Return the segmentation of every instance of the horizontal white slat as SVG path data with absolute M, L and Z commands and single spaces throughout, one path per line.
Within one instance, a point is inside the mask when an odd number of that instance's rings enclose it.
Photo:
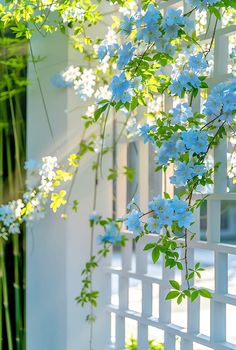
M 115 306 L 111 305 L 107 305 L 107 312 L 113 312 L 117 314 L 122 317 L 127 317 L 147 325 L 150 326 L 155 327 L 166 332 L 180 337 L 187 340 L 191 340 L 201 345 L 213 348 L 215 350 L 236 350 L 236 345 L 226 342 L 220 342 L 216 343 L 216 342 L 210 340 L 210 337 L 199 333 L 197 334 L 193 334 L 187 333 L 185 329 L 179 326 L 172 324 L 166 324 L 161 322 L 157 319 L 152 317 L 148 318 L 142 317 L 142 315 L 136 312 L 128 310 L 124 311 L 119 310 L 119 308 Z

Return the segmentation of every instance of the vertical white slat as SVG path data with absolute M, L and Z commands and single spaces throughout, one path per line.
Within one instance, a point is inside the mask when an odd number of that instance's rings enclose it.
M 144 144 L 142 140 L 138 143 L 138 150 L 139 162 L 138 160 L 139 167 L 138 171 L 139 185 L 139 201 L 140 207 L 144 212 L 147 211 L 149 198 L 149 144 Z M 143 250 L 146 241 L 141 239 L 136 246 L 136 273 L 143 275 L 147 273 L 147 254 Z M 142 318 L 138 324 L 138 350 L 148 350 L 148 328 L 147 324 L 142 323 Z M 145 296 L 143 293 L 146 288 L 145 284 L 142 282 L 142 314 L 145 313 L 145 307 L 149 308 L 151 306 L 147 305 L 151 302 L 147 300 L 147 304 L 145 304 L 146 300 L 144 300 Z
M 127 176 L 121 173 L 117 178 L 116 195 L 117 196 L 116 201 L 116 215 L 117 217 L 121 217 L 125 215 L 126 211 L 127 201 Z M 118 169 L 120 169 L 125 166 L 127 166 L 127 143 L 122 143 L 117 146 L 117 165 Z
M 111 304 L 112 287 L 111 282 L 112 284 L 111 277 L 111 273 L 107 272 L 103 272 L 105 273 L 105 283 L 106 287 L 104 291 L 104 309 L 107 305 Z M 105 336 L 106 338 L 105 343 L 108 347 L 111 343 L 111 315 L 110 311 L 107 311 L 105 320 L 106 322 Z
M 142 281 L 142 310 L 141 319 L 138 323 L 138 350 L 148 350 L 148 328 L 147 324 L 142 321 L 151 315 L 152 303 L 152 288 L 151 284 L 145 281 Z M 145 275 L 147 272 L 147 253 L 143 250 L 146 244 L 145 236 L 144 238 L 139 240 L 139 241 L 136 245 L 136 273 L 139 275 Z
M 176 336 L 174 334 L 170 333 L 169 333 L 165 331 L 164 336 L 164 350 L 176 350 Z
M 138 184 L 139 188 L 138 189 L 139 199 L 139 203 L 141 210 L 145 212 L 147 209 L 149 197 L 148 195 L 149 193 L 149 171 L 148 173 L 149 167 L 149 146 L 148 144 L 144 144 L 142 140 L 140 140 L 138 144 L 138 154 L 139 158 L 138 165 L 138 180 L 139 178 Z
M 215 252 L 215 289 L 216 293 L 225 294 L 229 293 L 228 292 L 228 255 L 225 253 L 223 253 Z
M 138 324 L 138 350 L 149 350 L 148 339 L 148 328 L 147 324 L 142 323 L 142 321 L 139 321 Z
M 105 328 L 106 343 L 107 347 L 111 345 L 111 314 L 110 312 L 106 312 L 106 330 Z
M 220 241 L 220 235 L 221 215 L 221 204 L 220 200 L 208 199 L 207 202 L 207 241 L 210 243 L 219 243 Z
M 216 342 L 221 341 L 219 342 L 224 342 L 226 338 L 226 304 L 218 302 L 213 299 L 211 302 L 211 340 Z M 215 290 L 216 294 L 226 294 L 228 290 L 228 258 L 227 254 L 215 252 Z
M 200 207 L 199 207 L 195 209 L 194 214 L 194 222 L 192 226 L 191 227 L 191 233 L 194 233 L 195 235 L 192 240 L 192 241 L 196 241 L 200 240 Z
M 169 280 L 174 279 L 174 271 L 164 267 L 164 260 L 162 263 L 162 276 L 163 276 L 159 289 L 159 319 L 161 323 L 167 324 L 171 323 L 171 303 L 170 301 L 166 301 L 166 296 L 170 289 L 170 287 Z
M 211 321 L 210 328 L 210 334 L 211 342 L 225 342 L 226 338 L 226 304 L 218 302 L 213 299 L 211 299 L 210 310 L 210 317 Z
M 225 136 L 220 142 L 220 144 L 215 147 L 214 152 L 214 160 L 215 164 L 220 163 L 218 170 L 215 172 L 214 177 L 214 192 L 217 193 L 225 193 L 227 190 L 227 140 Z
M 125 313 L 128 309 L 128 304 L 129 284 L 129 280 L 127 276 L 124 275 L 119 277 L 119 310 Z M 126 318 L 121 315 L 117 314 L 116 317 L 116 345 L 117 349 L 121 349 L 123 350 L 125 346 L 125 319 Z
M 127 199 L 127 177 L 123 174 L 119 174 L 117 181 L 116 196 L 117 194 L 116 203 L 116 217 L 122 217 L 126 213 Z M 126 311 L 128 308 L 128 301 L 129 281 L 127 276 L 119 276 L 119 310 Z M 125 318 L 117 313 L 116 315 L 116 350 L 124 349 L 125 345 Z M 132 240 L 126 241 L 126 247 L 121 249 L 121 258 L 122 268 L 123 272 L 131 270 L 132 262 Z M 127 165 L 127 151 L 128 147 L 127 143 L 123 142 L 117 146 L 117 165 L 118 169 L 120 169 Z
M 116 317 L 116 349 L 119 350 L 124 350 L 125 346 L 125 321 L 124 317 L 121 316 L 117 314 Z
M 219 34 L 219 32 L 216 32 L 215 40 L 214 57 L 214 73 L 215 77 L 221 76 L 228 73 L 228 37 L 225 35 Z
M 191 340 L 186 339 L 182 338 L 181 340 L 180 347 L 181 350 L 193 350 L 193 341 Z

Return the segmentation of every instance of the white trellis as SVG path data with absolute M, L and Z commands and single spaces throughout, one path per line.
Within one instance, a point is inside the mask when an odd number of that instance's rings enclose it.
M 164 331 L 164 350 L 182 349 L 180 350 L 193 350 L 195 342 L 200 350 L 202 346 L 217 350 L 236 349 L 236 344 L 228 343 L 227 328 L 231 326 L 226 322 L 227 318 L 227 305 L 236 306 L 236 296 L 228 293 L 228 254 L 236 255 L 236 246 L 221 243 L 221 201 L 236 201 L 236 193 L 227 193 L 227 140 L 224 140 L 214 151 L 214 162 L 221 162 L 219 170 L 215 177 L 214 193 L 207 198 L 207 241 L 200 240 L 200 209 L 196 212 L 195 217 L 196 221 L 193 230 L 196 234 L 195 239 L 189 242 L 189 263 L 194 263 L 194 254 L 197 250 L 210 251 L 214 256 L 214 285 L 211 290 L 213 297 L 210 302 L 210 335 L 201 334 L 200 300 L 193 302 L 187 301 L 186 312 L 187 323 L 185 327 L 174 324 L 172 317 L 173 302 L 166 301 L 165 297 L 169 289 L 169 279 L 174 278 L 175 272 L 167 269 L 161 264 L 162 277 L 150 275 L 148 271 L 148 254 L 142 250 L 147 243 L 156 241 L 155 235 L 145 237 L 136 244 L 135 252 L 133 250 L 132 233 L 124 232 L 129 240 L 127 247 L 122 249 L 121 256 L 121 263 L 119 267 L 112 265 L 112 259 L 107 263 L 106 272 L 108 284 L 113 285 L 112 280 L 115 275 L 118 280 L 118 301 L 115 305 L 111 303 L 111 288 L 108 288 L 106 310 L 109 324 L 115 324 L 115 331 L 112 335 L 109 327 L 107 337 L 107 349 L 123 350 L 125 346 L 126 332 L 126 319 L 135 320 L 137 327 L 138 350 L 148 350 L 148 334 L 149 326 Z M 223 27 L 222 23 L 218 23 L 213 47 L 214 57 L 214 65 L 213 72 L 208 81 L 210 87 L 229 77 L 229 37 L 235 35 L 236 25 Z M 147 208 L 150 183 L 149 148 L 140 141 L 138 145 L 138 160 L 139 204 L 144 212 Z M 127 186 L 126 177 L 118 179 L 117 186 L 117 216 L 121 215 L 125 212 L 127 203 Z M 134 295 L 130 295 L 130 279 L 136 279 L 141 285 L 140 292 L 141 308 L 138 312 L 130 309 L 130 303 Z M 172 189 L 168 183 L 168 174 L 160 175 L 156 180 L 156 195 L 166 191 L 170 193 Z M 118 165 L 123 166 L 127 164 L 128 143 L 122 143 L 118 149 Z M 155 296 L 153 292 L 153 285 L 159 286 L 159 313 L 158 317 L 153 315 L 153 307 L 156 303 Z M 214 30 L 212 24 L 207 33 L 203 32 L 200 36 L 203 42 L 209 42 Z M 187 11 L 187 6 L 181 1 L 168 1 L 163 8 L 172 6 L 178 8 L 182 6 Z M 194 109 L 199 111 L 201 102 L 199 98 L 194 101 Z M 173 102 L 168 99 L 164 105 L 167 111 Z M 132 265 L 133 256 L 134 254 L 136 263 L 134 269 Z M 184 274 L 182 274 L 181 281 L 184 285 Z M 233 318 L 236 320 L 236 307 Z M 176 344 L 176 337 L 179 338 Z

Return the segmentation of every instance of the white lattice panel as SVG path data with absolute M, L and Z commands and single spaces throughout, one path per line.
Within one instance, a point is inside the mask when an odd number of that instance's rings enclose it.
M 134 245 L 132 241 L 133 237 L 131 233 L 125 232 L 129 240 L 126 248 L 122 249 L 120 257 L 122 262 L 116 266 L 110 262 L 106 269 L 108 284 L 112 281 L 112 276 L 116 276 L 118 283 L 115 293 L 113 287 L 107 289 L 115 295 L 116 303 L 108 292 L 106 311 L 108 323 L 113 327 L 108 326 L 107 339 L 107 349 L 123 350 L 125 346 L 127 318 L 137 322 L 132 334 L 138 338 L 138 350 L 148 350 L 148 341 L 150 326 L 161 332 L 165 350 L 185 350 L 202 349 L 231 350 L 236 349 L 236 287 L 233 295 L 229 293 L 228 285 L 232 291 L 235 281 L 229 273 L 229 262 L 236 260 L 236 245 L 232 244 L 221 243 L 221 201 L 236 201 L 236 193 L 227 193 L 227 140 L 224 140 L 214 151 L 214 162 L 221 162 L 219 170 L 215 177 L 214 193 L 207 198 L 207 218 L 206 241 L 200 240 L 200 209 L 195 213 L 196 219 L 193 230 L 196 234 L 195 240 L 189 242 L 189 258 L 190 264 L 198 261 L 198 258 L 209 260 L 211 256 L 213 263 L 206 263 L 206 276 L 202 283 L 206 287 L 210 286 L 213 297 L 208 304 L 201 299 L 177 307 L 175 303 L 164 300 L 169 289 L 169 279 L 178 278 L 184 285 L 184 276 L 177 276 L 176 272 L 165 268 L 162 263 L 158 263 L 156 267 L 152 267 L 148 253 L 143 251 L 143 247 L 149 242 L 155 241 L 157 237 L 153 235 L 148 235 Z M 223 22 L 218 24 L 213 49 L 214 69 L 208 81 L 210 87 L 230 76 L 229 46 L 232 50 L 232 39 L 236 31 L 236 25 L 227 25 Z M 142 210 L 146 211 L 149 198 L 150 183 L 149 162 L 153 160 L 149 155 L 149 148 L 141 141 L 137 141 L 138 157 L 139 204 Z M 117 216 L 121 216 L 126 212 L 127 196 L 127 186 L 131 186 L 124 177 L 120 177 L 117 183 Z M 164 191 L 171 192 L 167 179 L 172 170 L 170 168 L 165 175 L 159 174 L 154 185 L 156 195 Z M 123 143 L 118 146 L 118 165 L 123 166 L 127 164 L 128 154 L 128 143 Z M 206 34 L 202 27 L 200 37 L 205 44 L 210 42 L 213 31 L 213 25 L 211 25 Z M 181 2 L 172 0 L 162 6 L 182 7 L 187 12 L 187 6 Z M 194 110 L 200 110 L 201 104 L 199 96 L 193 103 Z M 130 304 L 134 305 L 138 294 L 139 298 L 139 311 L 130 308 Z M 165 105 L 167 111 L 175 102 L 168 98 Z M 130 279 L 136 281 L 137 288 L 130 286 Z M 180 326 L 181 318 L 185 318 L 185 326 Z M 119 252 L 114 252 L 116 263 L 118 260 Z M 232 315 L 228 317 L 230 308 L 233 310 Z M 232 334 L 228 334 L 231 329 L 235 329 Z M 236 243 L 236 225 L 234 238 Z

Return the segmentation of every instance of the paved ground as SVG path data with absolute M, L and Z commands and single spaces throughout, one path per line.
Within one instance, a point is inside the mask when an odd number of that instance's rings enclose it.
M 202 286 L 214 289 L 214 278 L 213 257 L 213 253 L 209 251 L 197 250 L 196 253 L 195 260 L 201 262 L 205 270 L 202 274 L 202 279 L 197 284 L 198 287 Z M 130 288 L 129 309 L 141 312 L 141 284 L 136 280 L 130 279 Z M 200 326 L 200 333 L 207 335 L 210 335 L 210 301 L 201 297 Z M 236 306 L 227 305 L 227 341 L 228 341 L 236 345 Z M 172 304 L 172 323 L 185 327 L 187 322 L 186 315 L 186 304 L 184 303 L 179 306 L 174 302 Z M 228 275 L 229 281 L 229 294 L 236 294 L 236 256 L 229 255 L 229 271 Z M 131 320 L 127 320 L 126 327 L 126 337 L 128 338 L 137 336 L 137 326 L 135 321 Z M 155 285 L 153 289 L 153 316 L 158 317 L 158 303 L 159 293 L 158 286 Z M 112 303 L 118 305 L 118 280 L 113 277 L 112 290 Z M 150 339 L 156 338 L 159 342 L 163 340 L 163 335 L 162 331 L 157 331 L 156 329 L 150 328 Z M 150 260 L 148 267 L 148 272 L 157 276 L 161 276 L 161 271 L 160 266 L 153 266 Z M 115 265 L 119 264 L 119 257 L 117 253 L 114 262 Z M 207 350 L 208 348 L 197 345 L 195 349 Z

